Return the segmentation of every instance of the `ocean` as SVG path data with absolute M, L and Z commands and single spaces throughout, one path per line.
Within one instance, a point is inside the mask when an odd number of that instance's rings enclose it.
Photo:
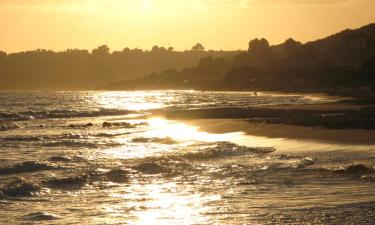
M 318 104 L 337 101 L 334 97 L 299 94 L 286 94 L 262 92 L 210 92 L 170 90 L 166 91 L 104 92 L 98 91 L 83 92 L 77 91 L 22 91 L 0 92 L 0 224 L 375 224 L 375 146 L 370 144 L 349 144 L 345 142 L 258 136 L 249 135 L 242 131 L 216 134 L 204 131 L 204 127 L 191 126 L 183 120 L 162 118 L 153 113 L 174 109 L 187 112 L 202 109 L 246 108 L 253 107 Z

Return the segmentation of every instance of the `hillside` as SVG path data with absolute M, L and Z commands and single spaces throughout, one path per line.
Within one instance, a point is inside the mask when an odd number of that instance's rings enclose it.
M 249 51 L 237 54 L 233 58 L 213 57 L 205 57 L 200 60 L 198 65 L 180 70 L 176 69 L 152 74 L 148 76 L 131 80 L 114 82 L 101 87 L 102 89 L 117 90 L 158 89 L 196 89 L 219 90 L 272 90 L 295 91 L 320 91 L 346 89 L 374 88 L 375 78 L 375 24 L 371 24 L 354 30 L 346 30 L 322 39 L 302 44 L 292 39 L 288 39 L 282 44 L 270 46 L 266 39 L 256 39 L 249 42 Z
M 21 52 L 8 54 L 0 51 L 0 90 L 15 89 L 32 89 L 30 90 L 41 89 L 76 90 L 91 90 L 100 85 L 118 80 L 123 80 L 132 79 L 145 76 L 153 72 L 160 72 L 172 68 L 180 69 L 193 66 L 197 64 L 200 58 L 210 56 L 216 57 L 231 58 L 239 52 L 237 51 L 206 51 L 203 49 L 196 49 L 182 52 L 173 50 L 173 48 L 167 48 L 155 46 L 149 51 L 125 48 L 121 51 L 110 52 L 109 46 L 103 45 L 89 52 L 88 50 L 70 49 L 61 52 L 39 49 L 40 50 Z

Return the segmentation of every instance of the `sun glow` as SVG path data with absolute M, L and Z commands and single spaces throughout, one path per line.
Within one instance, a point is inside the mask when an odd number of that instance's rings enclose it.
M 200 131 L 198 127 L 181 122 L 159 118 L 151 118 L 146 120 L 139 120 L 135 119 L 130 123 L 143 123 L 147 124 L 147 130 L 140 130 L 133 133 L 128 133 L 126 129 L 122 131 L 126 135 L 120 135 L 116 138 L 116 142 L 121 143 L 123 146 L 106 149 L 104 153 L 107 157 L 121 159 L 136 158 L 134 157 L 142 158 L 160 154 L 174 154 L 177 148 L 190 146 L 199 143 L 207 143 L 223 141 L 235 142 L 243 139 L 244 134 L 241 132 L 227 133 L 217 134 Z M 129 152 L 129 145 L 134 150 Z
M 374 21 L 375 14 L 373 12 L 375 1 L 341 1 L 348 4 L 312 4 L 303 6 L 298 3 L 296 8 L 291 4 L 281 4 L 284 1 L 277 0 L 280 4 L 261 4 L 273 1 L 247 0 L 126 0 L 57 0 L 53 1 L 41 0 L 2 0 L 0 4 L 0 25 L 3 31 L 0 36 L 0 49 L 8 52 L 21 51 L 41 48 L 57 50 L 64 50 L 68 48 L 92 49 L 103 43 L 108 44 L 112 50 L 121 50 L 125 47 L 149 49 L 154 45 L 167 45 L 173 36 L 173 49 L 183 50 L 191 48 L 196 41 L 202 42 L 206 48 L 231 50 L 236 49 L 246 49 L 249 38 L 265 37 L 273 44 L 278 44 L 291 37 L 302 42 L 313 40 L 343 29 L 348 27 L 356 27 Z M 332 18 L 328 25 L 323 18 Z M 313 29 L 305 24 L 314 24 Z M 74 33 L 75 35 L 63 35 L 67 33 Z M 21 40 L 26 35 L 28 40 Z M 37 25 L 32 28 L 31 24 Z M 307 2 L 316 2 L 311 0 Z
M 152 2 L 149 0 L 143 0 L 141 8 L 142 10 L 148 12 L 146 11 L 151 11 L 153 8 Z
M 191 126 L 187 124 L 179 122 L 164 119 L 160 118 L 151 118 L 148 122 L 150 126 L 150 131 L 146 132 L 146 135 L 154 137 L 160 137 L 162 138 L 169 137 L 175 140 L 186 141 L 199 141 L 210 142 L 232 140 L 240 134 L 240 133 L 213 134 L 205 132 L 199 131 L 199 127 Z

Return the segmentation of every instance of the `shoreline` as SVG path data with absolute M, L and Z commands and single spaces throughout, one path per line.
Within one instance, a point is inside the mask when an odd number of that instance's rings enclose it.
M 271 106 L 254 106 L 254 108 L 267 109 L 288 110 L 301 110 L 322 111 L 350 111 L 363 109 L 367 107 L 367 105 L 357 104 L 351 104 L 339 101 L 337 102 L 328 103 L 312 104 L 291 105 Z
M 318 104 L 298 105 L 264 106 L 257 106 L 246 108 L 224 108 L 181 110 L 166 109 L 153 111 L 151 116 L 159 116 L 168 119 L 181 121 L 190 125 L 198 127 L 201 131 L 205 131 L 211 133 L 220 133 L 243 132 L 248 135 L 273 138 L 283 138 L 301 140 L 316 140 L 324 142 L 330 142 L 342 144 L 363 145 L 375 145 L 375 100 L 367 99 L 366 100 L 353 98 L 335 102 Z
M 305 96 L 311 98 L 324 98 L 331 101 L 314 104 L 267 105 L 257 105 L 246 107 L 234 107 L 191 109 L 171 109 L 169 108 L 150 110 L 151 116 L 157 116 L 164 117 L 168 119 L 184 120 L 205 119 L 241 119 L 246 120 L 251 123 L 260 123 L 284 125 L 300 127 L 322 128 L 331 129 L 336 132 L 343 129 L 351 129 L 351 132 L 355 133 L 359 130 L 375 130 L 375 98 L 367 96 L 345 97 L 322 93 L 310 93 Z M 276 95 L 281 94 L 276 92 L 265 92 Z M 258 93 L 262 96 L 262 91 Z M 288 93 L 291 94 L 298 94 L 296 93 Z
M 237 132 L 243 132 L 248 135 L 272 138 L 282 138 L 302 140 L 307 140 L 320 141 L 332 143 L 359 145 L 375 145 L 375 130 L 355 129 L 329 129 L 317 127 L 310 127 L 296 126 L 281 124 L 254 123 L 241 119 L 192 119 L 188 120 L 182 120 L 183 123 L 196 127 L 201 131 L 218 134 Z

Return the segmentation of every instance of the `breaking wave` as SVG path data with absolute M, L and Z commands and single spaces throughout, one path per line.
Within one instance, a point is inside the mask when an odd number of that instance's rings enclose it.
M 12 165 L 1 167 L 0 168 L 0 175 L 5 175 L 21 173 L 27 173 L 39 171 L 48 170 L 55 170 L 61 168 L 48 163 L 44 163 L 31 161 L 27 161 L 25 162 L 24 162 Z
M 52 156 L 54 157 L 50 157 L 49 160 L 49 161 L 54 162 L 69 162 L 73 160 L 72 158 L 63 156 Z
M 258 155 L 264 155 L 269 154 L 275 151 L 277 149 L 270 147 L 249 147 L 237 145 L 233 143 L 227 142 L 219 142 L 210 147 L 196 151 L 186 153 L 181 156 L 182 157 L 186 159 L 200 160 L 204 160 L 217 158 L 224 157 L 237 156 L 249 154 Z
M 51 188 L 62 189 L 79 189 L 86 185 L 87 181 L 88 183 L 89 176 L 85 174 L 86 175 L 70 176 L 71 177 L 55 178 L 51 179 L 46 182 L 46 185 Z
M 37 212 L 35 213 L 30 213 L 24 216 L 23 217 L 24 220 L 33 221 L 48 221 L 60 219 L 58 216 L 49 213 L 43 212 Z
M 363 164 L 353 164 L 346 167 L 342 167 L 338 169 L 335 169 L 334 172 L 342 174 L 358 175 L 375 174 L 375 170 L 373 167 L 367 166 Z
M 14 113 L 10 113 L 0 112 L 0 120 L 14 121 L 18 121 L 34 119 L 38 119 L 59 118 L 63 118 L 86 117 L 92 117 L 109 116 L 126 115 L 134 112 L 135 111 L 116 109 L 106 109 L 102 108 L 97 110 L 90 111 L 68 110 L 60 110 L 38 111 L 26 111 Z
M 19 126 L 15 124 L 8 122 L 2 122 L 0 121 L 0 131 L 5 131 L 19 128 Z M 1 112 L 0 114 L 0 119 L 1 121 Z
M 134 169 L 145 174 L 157 174 L 170 172 L 170 170 L 162 165 L 155 162 L 143 162 L 145 163 L 141 163 L 138 165 L 133 167 L 133 169 Z
M 129 177 L 128 171 L 125 170 L 120 168 L 116 168 L 107 172 L 106 174 L 108 181 L 114 182 L 117 183 L 123 183 L 129 181 L 130 178 Z
M 60 141 L 54 141 L 43 143 L 42 146 L 47 147 L 63 147 L 82 148 L 91 148 L 110 147 L 116 147 L 121 146 L 121 144 L 109 141 L 86 141 L 66 140 L 62 140 Z
M 163 138 L 154 137 L 152 138 L 139 137 L 131 140 L 132 142 L 137 143 L 152 143 L 169 144 L 174 144 L 178 143 L 178 142 L 169 137 Z
M 41 189 L 40 185 L 24 178 L 17 178 L 0 188 L 0 198 L 15 197 L 20 197 L 31 196 L 36 192 L 37 192 Z

